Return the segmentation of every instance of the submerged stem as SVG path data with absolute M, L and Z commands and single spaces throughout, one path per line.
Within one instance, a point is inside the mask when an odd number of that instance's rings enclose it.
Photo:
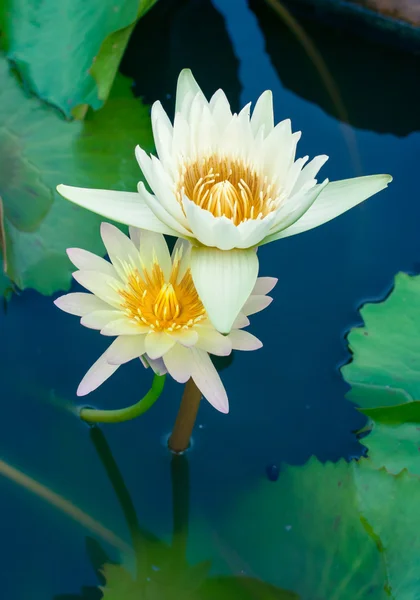
M 202 394 L 192 379 L 186 382 L 179 410 L 172 433 L 167 444 L 171 450 L 176 453 L 182 452 L 189 447 L 191 435 L 196 419 L 199 406 Z
M 165 375 L 161 376 L 155 374 L 151 388 L 141 400 L 135 404 L 125 408 L 112 410 L 102 410 L 98 409 L 82 408 L 80 412 L 81 419 L 90 423 L 113 423 L 122 422 L 133 419 L 143 414 L 154 404 L 161 394 L 163 390 L 165 381 Z

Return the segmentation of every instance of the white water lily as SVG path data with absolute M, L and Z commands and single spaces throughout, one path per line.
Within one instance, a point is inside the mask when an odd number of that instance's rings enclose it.
M 287 119 L 274 126 L 272 95 L 268 90 L 259 97 L 251 116 L 249 103 L 239 114 L 232 114 L 228 101 L 222 90 L 218 90 L 208 103 L 190 70 L 182 70 L 178 81 L 174 125 L 169 120 L 159 101 L 152 106 L 152 125 L 158 157 L 148 156 L 140 147 L 136 148 L 137 160 L 153 193 L 149 193 L 141 181 L 137 193 L 85 189 L 61 185 L 56 189 L 67 199 L 118 222 L 188 239 L 193 245 L 191 260 L 192 278 L 208 314 L 217 330 L 228 333 L 241 307 L 252 291 L 258 274 L 257 246 L 314 228 L 338 216 L 386 187 L 393 177 L 387 175 L 374 175 L 333 182 L 326 180 L 319 184 L 316 176 L 328 157 L 324 155 L 317 156 L 307 164 L 308 156 L 295 160 L 295 154 L 300 132 L 292 133 L 291 122 Z
M 242 308 L 229 335 L 223 335 L 216 330 L 210 321 L 193 283 L 190 267 L 191 245 L 186 240 L 177 240 L 171 257 L 163 235 L 130 227 L 130 239 L 112 224 L 102 223 L 101 235 L 111 262 L 84 250 L 75 248 L 67 250 L 69 257 L 78 270 L 72 276 L 91 293 L 71 293 L 56 299 L 55 304 L 64 311 L 81 317 L 81 325 L 101 331 L 104 336 L 116 336 L 115 340 L 85 375 L 78 389 L 78 395 L 83 396 L 97 388 L 123 364 L 135 358 L 141 358 L 146 367 L 150 365 L 157 374 L 169 373 L 177 382 L 184 383 L 191 378 L 209 402 L 221 412 L 228 412 L 228 401 L 225 389 L 208 353 L 221 356 L 229 355 L 234 350 L 254 350 L 263 346 L 257 338 L 243 329 L 249 324 L 248 316 L 264 309 L 273 301 L 266 294 L 276 285 L 277 279 L 268 277 L 258 279 L 252 293 Z

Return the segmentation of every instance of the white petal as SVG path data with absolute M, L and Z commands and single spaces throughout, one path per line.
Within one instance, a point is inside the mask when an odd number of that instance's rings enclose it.
M 207 246 L 213 246 L 225 250 L 230 250 L 236 247 L 240 241 L 240 235 L 237 227 L 230 220 L 225 217 L 215 217 L 211 212 L 200 207 L 184 196 L 183 203 L 190 227 L 195 237 L 203 244 Z
M 328 159 L 328 155 L 318 155 L 304 167 L 299 175 L 293 188 L 290 195 L 292 195 L 301 189 L 302 186 L 309 181 L 316 178 L 319 171 Z
M 127 317 L 123 317 L 108 323 L 101 330 L 101 334 L 108 336 L 131 335 L 138 335 L 150 331 L 150 327 L 146 325 L 141 324 L 134 322 Z
M 185 226 L 186 222 L 182 209 L 173 191 L 173 180 L 161 163 L 156 157 L 152 156 L 149 157 L 146 152 L 137 146 L 135 150 L 136 157 L 142 171 L 148 183 L 160 204 L 167 213 L 177 222 Z
M 176 235 L 175 231 L 159 219 L 151 210 L 139 194 L 135 192 L 126 192 L 107 190 L 100 190 L 59 185 L 56 190 L 65 198 L 76 204 L 105 217 L 121 223 L 147 229 L 153 231 L 170 235 Z
M 145 335 L 140 335 L 138 336 L 118 336 L 105 353 L 107 362 L 113 365 L 120 365 L 128 362 L 133 359 L 141 356 L 145 351 Z
M 266 137 L 272 130 L 274 126 L 273 101 L 272 92 L 268 89 L 258 99 L 251 118 L 251 128 L 255 136 L 260 128 L 260 127 L 264 126 L 264 137 Z
M 124 268 L 124 264 L 127 263 L 132 267 L 138 270 L 140 269 L 139 253 L 130 238 L 123 234 L 116 226 L 103 222 L 100 229 L 102 239 L 107 251 L 109 257 L 116 271 L 122 280 L 126 280 L 126 272 Z M 161 234 L 153 234 L 157 236 L 161 236 Z
M 288 199 L 276 212 L 275 224 L 273 226 L 270 234 L 263 240 L 263 244 L 278 238 L 279 232 L 285 230 L 300 219 L 316 201 L 329 182 L 327 178 L 322 184 L 311 187 L 312 183 L 310 181 L 305 185 L 310 189 L 306 190 L 305 186 L 294 196 Z
M 143 182 L 139 182 L 138 189 L 139 194 L 143 200 L 155 215 L 157 219 L 161 220 L 167 226 L 167 230 L 159 232 L 171 235 L 185 237 L 190 237 L 191 233 L 166 210 L 155 196 L 149 193 L 144 186 Z M 146 226 L 142 228 L 157 232 L 157 230 Z
M 275 219 L 275 213 L 271 213 L 262 219 L 249 220 L 242 223 L 237 227 L 240 239 L 236 246 L 238 248 L 250 248 L 259 244 L 268 234 L 271 229 Z
M 91 367 L 81 381 L 77 390 L 77 395 L 82 396 L 86 395 L 100 386 L 105 381 L 118 369 L 119 365 L 110 365 L 106 359 L 106 351 Z
M 165 354 L 163 358 L 167 371 L 173 378 L 173 379 L 179 383 L 184 383 L 191 377 L 191 354 L 189 349 L 177 344 Z
M 190 267 L 191 253 L 191 244 L 186 239 L 179 238 L 175 244 L 171 256 L 172 263 L 175 259 L 175 256 L 180 253 L 181 257 L 178 274 L 177 282 L 180 282 L 189 268 Z
M 140 247 L 140 243 L 141 229 L 136 227 L 130 226 L 129 228 L 129 232 L 130 238 L 134 245 L 137 251 L 139 251 Z
M 316 227 L 333 219 L 387 187 L 392 180 L 391 175 L 374 175 L 333 182 L 329 183 L 309 209 L 301 218 L 288 228 L 273 236 L 269 236 L 268 241 L 286 237 L 306 231 Z
M 232 326 L 232 330 L 236 329 L 240 329 L 246 327 L 250 325 L 250 321 L 247 316 L 240 312 L 238 316 L 235 320 Z
M 210 100 L 209 104 L 211 112 L 213 116 L 213 120 L 218 127 L 220 132 L 224 130 L 231 119 L 232 115 L 229 102 L 224 92 L 220 89 L 215 92 L 215 93 Z
M 157 153 L 160 159 L 167 168 L 171 167 L 172 160 L 171 156 L 173 132 L 173 127 L 169 119 L 160 102 L 158 101 L 152 105 L 151 116 L 153 135 Z
M 77 248 L 68 248 L 66 251 L 72 263 L 80 270 L 84 270 L 97 271 L 115 277 L 117 277 L 115 270 L 111 263 L 100 257 L 88 251 Z
M 152 331 L 146 336 L 145 343 L 146 352 L 152 359 L 156 359 L 161 357 L 169 350 L 175 345 L 176 341 L 174 338 L 164 332 L 156 332 Z
M 171 337 L 172 337 L 181 344 L 186 347 L 194 346 L 198 340 L 198 332 L 193 329 L 185 329 L 181 328 L 170 333 Z
M 109 323 L 121 317 L 121 311 L 115 310 L 96 310 L 83 316 L 81 320 L 81 324 L 86 327 L 93 329 L 100 330 L 104 327 Z
M 254 314 L 263 310 L 270 305 L 273 300 L 271 297 L 264 295 L 251 295 L 245 303 L 241 310 L 241 312 L 247 316 Z
M 252 295 L 265 295 L 269 293 L 275 286 L 279 280 L 277 278 L 269 277 L 258 277 L 257 281 L 252 291 Z
M 98 298 L 95 295 L 81 292 L 74 293 L 70 293 L 57 298 L 54 302 L 55 305 L 62 310 L 67 313 L 82 317 L 90 312 L 98 310 L 107 310 L 111 308 L 109 304 Z
M 163 235 L 142 230 L 140 237 L 140 256 L 146 270 L 150 270 L 155 259 L 160 266 L 166 279 L 169 279 L 172 266 L 171 258 L 166 241 Z
M 192 347 L 190 350 L 192 356 L 191 365 L 191 376 L 197 386 L 207 400 L 218 410 L 223 413 L 227 413 L 229 410 L 228 398 L 226 392 L 219 375 L 207 353 Z
M 234 321 L 252 290 L 255 284 L 258 273 L 258 263 L 257 252 L 253 249 L 224 251 L 213 248 L 193 247 L 191 254 L 191 270 L 195 286 L 210 319 L 215 327 L 223 333 L 228 333 Z
M 177 82 L 176 99 L 175 113 L 183 112 L 188 116 L 189 112 L 190 104 L 195 97 L 199 94 L 205 99 L 200 88 L 192 74 L 191 69 L 183 69 L 180 74 Z
M 256 350 L 262 347 L 262 342 L 257 338 L 248 332 L 241 330 L 233 330 L 229 335 L 230 340 L 232 344 L 233 350 L 251 351 Z
M 225 336 L 211 327 L 206 327 L 198 325 L 196 329 L 199 335 L 199 338 L 196 344 L 196 347 L 218 356 L 226 356 L 230 354 L 232 350 L 232 346 L 228 336 Z
M 168 372 L 167 371 L 166 367 L 162 358 L 155 359 L 151 359 L 149 356 L 145 355 L 144 356 L 139 358 L 147 359 L 146 360 L 147 362 L 154 372 L 156 374 L 161 376 L 166 374 Z
M 116 290 L 121 288 L 121 282 L 115 278 L 95 271 L 77 271 L 73 273 L 73 278 L 81 285 L 107 303 L 118 308 L 121 306 L 121 297 Z

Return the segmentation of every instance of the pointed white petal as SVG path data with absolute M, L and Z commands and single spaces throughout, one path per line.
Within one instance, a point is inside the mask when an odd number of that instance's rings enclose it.
M 224 130 L 231 119 L 232 115 L 229 102 L 224 92 L 220 89 L 215 92 L 215 93 L 210 100 L 209 104 L 213 119 L 214 122 L 219 129 L 219 133 Z
M 153 331 L 149 332 L 145 339 L 145 347 L 147 355 L 152 359 L 156 359 L 161 357 L 169 350 L 175 345 L 176 341 L 174 338 L 164 332 L 157 332 Z
M 257 252 L 253 249 L 224 251 L 213 248 L 193 247 L 191 254 L 191 270 L 195 286 L 210 319 L 215 327 L 223 333 L 228 333 L 234 321 L 252 290 L 255 284 L 258 273 L 258 263 Z
M 176 232 L 159 219 L 154 214 L 138 193 L 80 188 L 63 185 L 59 185 L 56 190 L 65 198 L 76 204 L 105 217 L 121 223 L 147 229 L 153 231 L 170 235 L 176 235 Z
M 196 328 L 199 336 L 196 347 L 218 356 L 226 356 L 230 354 L 232 350 L 232 346 L 228 337 L 221 334 L 212 327 L 208 327 L 197 325 Z
M 236 246 L 238 248 L 250 248 L 258 245 L 268 234 L 271 229 L 275 219 L 275 213 L 271 213 L 262 219 L 249 220 L 242 223 L 237 227 L 237 229 L 240 239 Z
M 146 355 L 145 355 L 139 358 L 144 359 L 145 359 L 154 372 L 156 374 L 161 376 L 166 374 L 167 370 L 163 360 L 163 358 L 153 359 Z
M 121 311 L 115 310 L 96 310 L 83 316 L 81 320 L 82 325 L 88 328 L 100 330 L 104 327 L 109 323 L 121 317 Z
M 309 182 L 305 185 L 310 188 L 307 190 L 303 187 L 300 192 L 285 202 L 276 212 L 276 218 L 270 234 L 263 240 L 261 245 L 282 237 L 278 234 L 288 228 L 300 219 L 316 201 L 319 196 L 329 183 L 328 178 L 321 184 L 310 187 L 313 183 Z
M 178 342 L 184 346 L 189 347 L 193 346 L 197 343 L 198 339 L 198 333 L 193 329 L 185 329 L 181 328 L 181 329 L 170 332 L 171 337 L 172 337 Z
M 140 268 L 139 254 L 130 238 L 123 234 L 116 226 L 103 222 L 100 229 L 102 239 L 107 251 L 109 257 L 116 271 L 122 280 L 126 280 L 126 272 L 123 265 L 128 264 L 139 271 Z M 155 234 L 153 235 L 161 236 L 161 234 Z
M 60 309 L 67 313 L 82 317 L 90 312 L 98 310 L 108 310 L 112 307 L 107 303 L 92 294 L 80 292 L 75 292 L 64 295 L 56 299 L 53 303 Z
M 179 238 L 178 239 L 174 246 L 171 256 L 171 261 L 173 262 L 177 253 L 181 255 L 181 259 L 179 267 L 177 282 L 180 282 L 189 268 L 190 267 L 191 253 L 191 243 L 185 239 Z
M 269 236 L 268 241 L 286 237 L 306 231 L 316 227 L 333 219 L 387 187 L 392 180 L 391 175 L 374 175 L 333 182 L 329 183 L 309 209 L 301 218 L 286 229 L 273 236 Z
M 240 241 L 240 235 L 237 227 L 230 220 L 225 217 L 215 217 L 210 211 L 203 209 L 184 196 L 183 203 L 190 227 L 195 237 L 203 244 L 207 246 L 213 246 L 225 250 L 230 250 L 236 247 Z
M 77 248 L 68 248 L 66 251 L 72 263 L 80 270 L 84 270 L 97 271 L 113 277 L 117 277 L 117 273 L 111 263 L 100 257 L 88 251 Z
M 245 303 L 241 310 L 241 312 L 247 316 L 257 313 L 265 309 L 271 304 L 273 300 L 271 297 L 264 295 L 251 295 Z
M 126 317 L 123 317 L 110 322 L 104 326 L 101 330 L 101 334 L 107 336 L 134 335 L 138 335 L 150 331 L 150 327 L 146 325 L 142 324 L 136 323 Z
M 218 410 L 223 413 L 228 413 L 229 407 L 227 395 L 219 375 L 207 353 L 207 352 L 193 348 L 190 349 L 191 355 L 191 376 L 197 386 L 207 400 Z
M 252 295 L 266 295 L 274 288 L 278 281 L 278 278 L 268 277 L 258 277 L 257 281 L 252 291 Z
M 188 115 L 191 101 L 199 94 L 205 99 L 200 88 L 192 74 L 191 69 L 183 69 L 180 74 L 177 82 L 176 99 L 175 113 L 182 112 Z
M 236 329 L 240 329 L 246 327 L 250 325 L 250 321 L 247 316 L 240 312 L 238 316 L 235 320 L 232 326 L 232 330 Z
M 166 168 L 170 168 L 172 161 L 171 153 L 172 149 L 173 127 L 169 119 L 160 102 L 156 101 L 152 106 L 151 113 L 151 117 L 154 141 L 155 142 L 156 150 L 160 160 L 162 161 Z
M 191 233 L 166 210 L 155 196 L 149 193 L 144 186 L 143 182 L 139 182 L 138 187 L 138 192 L 142 199 L 154 214 L 156 218 L 162 221 L 166 226 L 166 230 L 159 232 L 178 237 L 178 236 L 185 237 L 191 237 Z M 146 226 L 142 228 L 157 232 L 157 230 Z
M 143 230 L 140 236 L 140 256 L 146 270 L 150 271 L 155 260 L 160 266 L 166 279 L 169 279 L 172 266 L 171 258 L 166 241 L 163 235 L 150 232 Z
M 130 226 L 129 228 L 129 232 L 130 238 L 134 245 L 137 251 L 139 251 L 140 245 L 140 243 L 141 229 L 136 227 Z
M 73 278 L 81 285 L 104 301 L 113 306 L 119 308 L 121 304 L 121 298 L 116 290 L 120 289 L 122 285 L 118 279 L 95 271 L 77 271 L 73 273 Z
M 107 362 L 112 365 L 120 365 L 128 362 L 133 359 L 141 356 L 145 351 L 145 335 L 140 335 L 136 336 L 118 336 L 105 353 Z
M 233 330 L 229 335 L 230 340 L 232 344 L 233 350 L 251 351 L 256 350 L 262 347 L 262 342 L 257 338 L 253 335 L 246 331 L 240 330 Z
M 114 373 L 118 369 L 119 365 L 110 365 L 106 359 L 106 351 L 91 367 L 81 381 L 77 390 L 77 395 L 82 396 L 86 395 L 96 389 Z
M 272 92 L 268 89 L 258 99 L 252 114 L 251 121 L 251 126 L 255 136 L 261 127 L 264 126 L 264 137 L 266 137 L 272 130 L 274 126 L 273 101 Z
M 184 383 L 191 377 L 191 354 L 189 349 L 177 344 L 165 354 L 163 358 L 167 371 L 173 378 L 173 379 L 179 383 Z
M 295 194 L 297 192 L 309 181 L 316 178 L 319 171 L 329 158 L 326 154 L 317 156 L 304 167 L 300 173 L 292 190 L 291 195 Z

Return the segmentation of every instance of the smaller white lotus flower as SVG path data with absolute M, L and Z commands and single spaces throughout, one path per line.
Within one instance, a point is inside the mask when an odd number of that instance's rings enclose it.
M 206 399 L 221 412 L 228 413 L 228 397 L 219 376 L 208 354 L 227 356 L 234 350 L 254 350 L 263 346 L 255 336 L 243 330 L 249 323 L 248 315 L 261 311 L 271 303 L 272 299 L 266 295 L 276 285 L 277 279 L 268 277 L 258 278 L 252 294 L 242 308 L 229 335 L 223 335 L 216 330 L 210 321 L 193 283 L 190 267 L 191 244 L 184 240 L 177 240 L 171 257 L 163 235 L 130 227 L 130 239 L 112 224 L 102 223 L 101 235 L 111 262 L 84 250 L 75 248 L 67 250 L 69 257 L 78 270 L 72 276 L 91 293 L 71 293 L 56 299 L 55 304 L 64 311 L 81 317 L 81 325 L 101 331 L 104 336 L 116 336 L 115 340 L 85 375 L 78 388 L 77 394 L 82 397 L 97 388 L 123 364 L 139 357 L 145 366 L 150 365 L 157 374 L 169 373 L 177 382 L 184 383 L 191 377 Z
M 289 118 L 274 125 L 272 94 L 269 90 L 260 96 L 251 115 L 249 103 L 237 114 L 232 114 L 228 101 L 222 90 L 218 90 L 208 102 L 189 69 L 184 69 L 179 76 L 176 98 L 175 116 L 173 125 L 158 101 L 152 107 L 152 126 L 158 157 L 148 155 L 140 148 L 136 147 L 136 158 L 153 194 L 140 181 L 137 193 L 86 189 L 61 185 L 57 189 L 62 196 L 103 216 L 125 224 L 187 239 L 192 242 L 191 270 L 194 283 L 210 319 L 219 331 L 228 333 L 241 307 L 255 285 L 258 273 L 258 260 L 255 247 L 309 230 L 333 219 L 385 188 L 392 179 L 389 175 L 374 175 L 332 182 L 326 179 L 318 183 L 318 173 L 329 157 L 320 154 L 308 162 L 309 156 L 296 159 L 296 150 L 300 132 L 293 133 Z

